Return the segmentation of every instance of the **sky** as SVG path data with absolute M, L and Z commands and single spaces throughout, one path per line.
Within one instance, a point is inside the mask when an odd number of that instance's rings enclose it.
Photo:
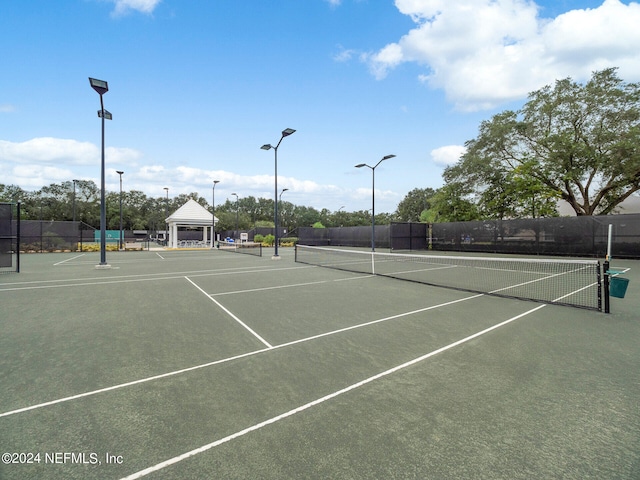
M 275 150 L 261 150 L 263 144 L 277 144 L 285 127 L 297 132 L 283 139 L 277 152 L 278 192 L 284 201 L 320 209 L 354 211 L 371 209 L 375 174 L 375 213 L 395 211 L 399 202 L 413 189 L 443 186 L 442 171 L 462 156 L 465 142 L 476 137 L 481 122 L 504 110 L 520 108 L 530 93 L 567 76 L 584 83 L 594 71 L 615 66 L 624 82 L 640 82 L 640 4 L 633 1 L 609 0 L 239 0 L 25 0 L 0 2 L 0 183 L 34 191 L 51 184 L 80 179 L 101 183 L 101 144 L 100 97 L 90 86 L 88 77 L 108 81 L 109 91 L 103 96 L 104 106 L 114 118 L 105 122 L 106 190 L 119 191 L 118 169 L 122 171 L 124 191 L 139 190 L 152 197 L 168 197 L 194 192 L 211 202 L 214 179 L 216 204 L 249 196 L 275 198 Z M 362 163 L 374 167 L 385 155 L 396 155 L 372 169 L 354 167 Z

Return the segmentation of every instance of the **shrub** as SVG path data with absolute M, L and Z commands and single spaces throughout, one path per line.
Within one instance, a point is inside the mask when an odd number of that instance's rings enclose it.
M 266 246 L 273 246 L 275 241 L 275 236 L 271 234 L 269 234 L 265 236 L 263 240 L 263 244 L 266 244 Z
M 280 239 L 280 245 L 282 246 L 289 247 L 293 247 L 298 241 L 298 237 L 287 237 Z

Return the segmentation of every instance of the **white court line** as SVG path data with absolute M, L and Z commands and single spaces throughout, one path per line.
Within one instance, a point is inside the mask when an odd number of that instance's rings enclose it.
M 206 296 L 213 302 L 221 309 L 247 330 L 261 342 L 265 345 L 270 349 L 274 347 L 270 344 L 256 332 L 247 325 L 239 318 L 229 310 L 207 293 L 200 287 L 190 279 L 185 276 L 184 278 L 194 286 L 202 293 Z
M 546 306 L 542 305 L 481 331 L 397 366 L 365 379 L 340 390 L 324 396 L 274 417 L 244 429 L 225 437 L 162 462 L 122 478 L 121 480 L 135 480 L 201 453 L 257 430 L 304 411 L 346 393 L 421 362 L 429 358 L 444 352 L 506 325 L 514 321 L 532 313 Z
M 83 254 L 64 260 L 60 262 L 55 263 L 52 265 L 57 266 L 63 264 L 69 261 L 74 260 L 83 256 L 87 254 Z
M 293 284 L 274 286 L 240 290 L 210 294 L 211 297 L 218 296 L 238 294 L 255 292 L 279 289 L 290 288 L 294 288 L 302 286 L 307 286 L 328 283 L 344 281 L 367 278 L 376 278 L 372 275 L 362 275 L 364 276 L 359 276 L 340 279 L 332 280 L 327 280 L 311 282 Z
M 8 416 L 44 407 L 78 399 L 127 387 L 165 378 L 216 365 L 278 349 L 349 331 L 387 321 L 451 305 L 483 296 L 482 294 L 471 296 L 416 310 L 344 328 L 296 340 L 270 348 L 266 348 L 190 367 L 124 383 L 50 401 L 2 413 L 0 413 L 0 417 Z
M 157 252 L 156 251 L 156 255 L 162 259 L 164 260 L 166 258 L 164 257 Z
M 503 290 L 507 290 L 538 282 L 550 279 L 559 276 L 565 275 L 569 273 L 573 273 L 580 270 L 586 268 L 585 266 L 584 268 L 570 271 L 567 271 L 550 275 L 545 276 L 540 278 L 528 281 L 494 290 L 488 293 L 492 294 L 503 291 Z
M 246 270 L 245 267 L 237 268 L 230 268 L 211 270 L 202 270 L 181 272 L 177 272 L 169 274 L 167 272 L 103 277 L 94 277 L 76 280 L 83 283 L 63 283 L 70 281 L 62 279 L 23 282 L 13 282 L 0 284 L 0 292 L 20 290 L 84 286 L 121 283 L 147 281 L 152 281 L 181 278 L 187 275 L 194 277 L 228 275 L 247 274 L 265 271 L 276 271 L 307 268 L 318 268 L 316 267 L 303 266 L 305 267 L 290 267 L 274 269 L 267 267 L 262 267 Z M 2 288 L 11 285 L 17 285 L 19 286 L 8 288 Z M 53 283 L 57 285 L 48 285 Z M 167 275 L 166 277 L 158 278 Z
M 592 283 L 594 284 L 588 285 L 586 286 L 574 291 L 562 296 L 557 298 L 552 301 L 552 303 L 555 303 L 565 298 L 573 295 L 578 293 L 579 292 L 592 287 L 597 286 L 597 283 Z

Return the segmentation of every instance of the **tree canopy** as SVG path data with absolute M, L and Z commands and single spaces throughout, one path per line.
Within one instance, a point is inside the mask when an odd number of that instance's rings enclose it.
M 537 216 L 554 214 L 557 199 L 565 200 L 578 215 L 610 214 L 614 212 L 621 202 L 640 189 L 640 83 L 623 83 L 614 67 L 593 73 L 587 84 L 581 85 L 568 78 L 556 81 L 554 87 L 548 86 L 530 94 L 527 103 L 518 111 L 505 111 L 480 124 L 478 137 L 466 143 L 467 150 L 459 163 L 444 170 L 443 178 L 449 184 L 458 183 L 470 192 L 483 216 L 498 218 L 521 216 Z

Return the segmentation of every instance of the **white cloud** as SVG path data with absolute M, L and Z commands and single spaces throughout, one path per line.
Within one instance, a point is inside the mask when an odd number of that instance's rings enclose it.
M 118 16 L 126 14 L 132 10 L 147 14 L 152 14 L 154 10 L 161 0 L 112 0 L 115 4 L 115 8 L 113 12 L 113 16 Z
M 464 146 L 456 145 L 451 145 L 438 148 L 431 151 L 431 155 L 433 162 L 439 165 L 443 166 L 447 166 L 452 165 L 458 162 L 462 155 L 466 152 L 466 148 Z
M 640 50 L 636 48 L 640 43 L 640 4 L 633 2 L 626 5 L 617 0 L 605 0 L 599 8 L 570 11 L 553 19 L 545 19 L 539 16 L 539 8 L 532 0 L 396 0 L 395 4 L 400 12 L 411 17 L 417 26 L 399 40 L 363 57 L 375 77 L 381 79 L 401 63 L 411 62 L 423 65 L 427 71 L 418 78 L 433 88 L 443 89 L 448 97 L 460 110 L 475 110 L 494 107 L 504 102 L 526 97 L 528 93 L 567 75 L 579 81 L 588 78 L 594 70 L 615 66 L 620 68 L 620 75 L 627 81 L 640 81 Z
M 15 107 L 13 105 L 7 104 L 4 104 L 0 105 L 0 113 L 11 113 L 15 111 Z
M 350 61 L 350 60 L 359 53 L 356 50 L 350 49 L 345 49 L 342 45 L 338 45 L 338 52 L 332 56 L 333 60 L 342 63 Z
M 221 181 L 216 187 L 216 203 L 223 202 L 233 192 L 237 192 L 241 197 L 274 198 L 274 176 L 269 174 L 257 175 L 246 175 L 226 170 L 210 170 L 185 166 L 169 167 L 151 163 L 143 164 L 141 152 L 128 148 L 108 147 L 105 152 L 106 163 L 111 166 L 106 170 L 106 186 L 108 190 L 117 191 L 119 178 L 115 171 L 116 165 L 125 172 L 123 177 L 125 190 L 139 190 L 151 197 L 165 197 L 164 187 L 169 187 L 169 197 L 196 192 L 210 200 L 213 179 Z M 27 190 L 37 190 L 49 184 L 68 182 L 75 177 L 100 183 L 100 148 L 92 143 L 66 139 L 43 137 L 17 143 L 0 140 L 0 170 L 3 174 L 1 183 L 18 185 Z M 309 179 L 283 176 L 278 176 L 278 190 L 288 189 L 283 199 L 302 205 L 337 209 L 342 205 L 369 204 L 372 190 L 365 188 L 356 190 L 331 184 L 322 184 Z M 392 206 L 401 200 L 402 196 L 389 190 L 376 190 L 376 209 L 380 211 L 392 211 Z
M 96 146 L 88 142 L 79 142 L 75 140 L 67 139 L 60 139 L 48 137 L 41 137 L 18 143 L 0 140 L 0 158 L 17 163 L 22 163 L 29 164 L 36 163 L 40 164 L 47 163 L 65 163 L 81 165 L 91 164 L 100 158 L 100 151 Z
M 30 189 L 37 190 L 52 183 L 61 183 L 73 178 L 73 174 L 71 170 L 67 168 L 62 168 L 55 166 L 45 166 L 37 164 L 22 164 L 14 165 L 0 164 L 0 168 L 3 172 L 4 183 L 19 185 L 28 192 Z
M 94 165 L 100 161 L 101 151 L 97 146 L 89 142 L 81 142 L 71 139 L 63 139 L 48 137 L 41 137 L 18 143 L 0 140 L 0 159 L 20 164 L 48 164 L 53 163 L 71 165 Z M 107 147 L 105 151 L 105 163 L 112 164 L 131 164 L 141 156 L 140 152 L 129 148 Z

